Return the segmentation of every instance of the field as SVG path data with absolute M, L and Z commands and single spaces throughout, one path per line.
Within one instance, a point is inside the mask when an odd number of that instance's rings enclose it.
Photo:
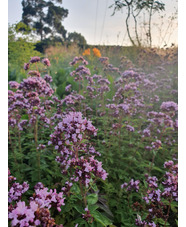
M 91 226 L 95 227 L 108 226 L 112 227 L 153 226 L 178 226 L 178 90 L 178 60 L 176 47 L 166 49 L 134 47 L 104 46 L 90 46 L 85 49 L 79 48 L 75 45 L 67 46 L 58 45 L 47 48 L 44 55 L 20 57 L 20 62 L 13 54 L 9 62 L 8 120 L 9 170 L 8 176 L 9 188 L 8 200 L 9 218 L 9 226 L 47 226 L 70 227 Z

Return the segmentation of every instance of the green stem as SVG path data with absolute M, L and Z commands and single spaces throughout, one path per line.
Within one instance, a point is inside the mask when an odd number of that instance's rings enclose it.
M 20 171 L 18 163 L 16 157 L 16 155 L 13 148 L 12 143 L 11 137 L 9 129 L 8 130 L 8 135 L 11 149 L 13 153 L 14 161 L 16 164 L 19 174 L 20 174 Z
M 14 160 L 17 166 L 18 166 L 18 164 L 14 150 L 12 144 L 12 142 L 9 130 L 8 129 L 8 134 L 9 138 L 10 146 L 14 156 Z
M 155 152 L 153 155 L 153 156 L 150 168 L 149 169 L 149 174 L 150 174 L 152 170 L 152 166 L 154 162 L 156 154 Z
M 129 195 L 130 194 L 127 195 L 128 207 L 130 208 Z
M 119 119 L 119 123 L 120 129 L 118 130 L 119 134 L 118 139 L 119 137 L 118 145 L 120 149 L 120 155 L 121 153 L 121 138 L 122 124 L 122 116 L 120 115 Z
M 8 130 L 8 136 L 10 144 L 11 149 L 13 152 L 12 142 L 9 129 Z
M 36 63 L 36 68 L 38 72 L 39 72 L 37 64 L 37 61 Z
M 165 221 L 164 227 L 166 227 L 166 225 L 169 215 L 171 204 L 171 198 L 169 201 L 169 205 L 167 213 L 167 217 Z
M 21 155 L 22 153 L 21 140 L 21 135 L 19 129 L 18 130 L 18 137 L 19 147 L 19 151 Z M 23 163 L 22 157 L 21 159 L 21 163 Z
M 81 182 L 79 182 L 81 193 L 85 207 L 87 206 L 86 195 L 86 193 L 84 193 L 83 188 L 83 186 Z
M 37 153 L 37 157 L 38 167 L 38 178 L 40 181 L 40 151 L 37 149 L 38 145 L 38 123 L 37 118 L 36 116 L 36 120 L 34 128 L 34 135 L 35 145 Z

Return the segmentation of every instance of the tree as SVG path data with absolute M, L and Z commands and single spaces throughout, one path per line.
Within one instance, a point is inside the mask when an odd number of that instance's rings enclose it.
M 8 79 L 9 81 L 13 80 L 20 81 L 24 78 L 25 74 L 25 70 L 23 70 L 23 67 L 24 63 L 29 61 L 31 56 L 43 56 L 39 52 L 35 50 L 35 43 L 33 43 L 31 39 L 29 34 L 30 28 L 23 24 L 18 23 L 18 24 L 9 25 L 8 30 Z
M 143 9 L 147 11 L 148 13 L 149 18 L 148 19 L 148 31 L 147 35 L 149 43 L 150 48 L 152 45 L 152 36 L 151 32 L 152 28 L 151 30 L 152 25 L 151 27 L 152 21 L 152 17 L 154 13 L 165 10 L 165 5 L 162 1 L 148 0 L 138 0 L 136 5 L 136 9 L 140 10 L 144 10 Z
M 80 33 L 74 32 L 73 33 L 69 33 L 68 36 L 68 41 L 70 42 L 74 42 L 81 46 L 85 46 L 87 43 L 85 39 Z
M 123 7 L 126 7 L 127 9 L 127 16 L 125 22 L 127 30 L 127 32 L 128 36 L 133 46 L 136 46 L 135 42 L 132 37 L 130 32 L 129 25 L 129 20 L 131 13 L 131 6 L 133 2 L 133 0 L 129 1 L 125 0 L 114 0 L 115 2 L 115 3 L 108 7 L 110 8 L 114 7 L 114 11 L 112 15 L 112 16 L 114 15 L 116 11 L 121 11 Z
M 49 0 L 51 1 L 43 0 L 22 0 L 23 11 L 22 18 L 22 22 L 34 29 L 35 33 L 40 36 L 40 40 L 42 41 L 46 36 L 50 36 L 55 37 L 53 36 L 59 35 L 64 41 L 66 38 L 66 34 L 67 32 L 62 24 L 62 22 L 68 15 L 68 10 L 63 8 L 58 4 L 62 4 L 62 0 Z
M 161 2 L 163 1 L 147 0 L 113 0 L 115 1 L 114 4 L 111 5 L 110 8 L 114 7 L 114 10 L 112 15 L 114 15 L 116 11 L 120 11 L 125 7 L 127 10 L 127 16 L 125 22 L 128 36 L 133 46 L 141 46 L 141 42 L 139 38 L 138 31 L 138 25 L 137 20 L 141 12 L 144 11 L 148 12 L 148 30 L 146 35 L 148 40 L 149 46 L 152 46 L 152 37 L 151 33 L 152 27 L 151 25 L 152 21 L 152 17 L 154 13 L 165 10 L 165 4 Z M 132 18 L 133 17 L 135 25 L 135 41 L 133 37 L 132 37 L 129 25 L 129 19 L 132 14 Z M 137 45 L 136 43 L 137 40 Z

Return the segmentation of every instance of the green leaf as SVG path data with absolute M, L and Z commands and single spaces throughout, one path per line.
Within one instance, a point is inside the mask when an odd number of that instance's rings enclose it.
M 83 218 L 79 218 L 74 221 L 73 222 L 74 224 L 84 224 L 84 226 L 88 226 L 88 224 Z M 82 225 L 80 225 L 80 226 L 81 226 Z
M 94 211 L 98 208 L 100 207 L 97 205 L 88 205 L 88 210 L 89 208 L 90 213 Z
M 104 226 L 109 226 L 107 225 L 113 224 L 111 222 L 107 217 L 102 215 L 99 211 L 96 210 L 91 213 L 95 220 L 100 223 Z
M 29 118 L 28 119 L 28 114 L 24 114 L 23 116 L 22 114 L 21 120 L 28 120 Z
M 173 204 L 171 204 L 171 209 L 174 213 L 178 213 L 177 205 Z
M 78 204 L 75 204 L 74 207 L 80 214 L 84 213 L 84 210 L 82 206 Z
M 94 191 L 98 191 L 97 185 L 96 184 L 92 184 L 91 187 Z
M 98 195 L 94 193 L 95 194 L 91 194 L 86 197 L 88 204 L 89 205 L 95 204 L 98 200 Z
M 74 193 L 79 194 L 80 193 L 80 189 L 78 185 L 77 184 L 73 184 L 72 189 L 71 187 L 71 192 L 76 192 Z

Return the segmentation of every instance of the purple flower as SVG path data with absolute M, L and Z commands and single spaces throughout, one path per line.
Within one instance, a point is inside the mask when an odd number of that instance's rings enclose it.
M 73 60 L 73 61 L 68 64 L 73 65 L 74 65 L 78 63 L 79 61 L 83 61 L 82 62 L 84 65 L 88 65 L 88 63 L 82 56 L 78 57 L 76 56 Z
M 174 164 L 175 163 L 171 160 L 169 161 L 164 163 L 164 168 L 169 168 L 173 166 Z
M 131 132 L 134 132 L 135 131 L 134 127 L 130 126 L 131 125 L 126 125 L 126 129 Z
M 137 193 L 139 190 L 139 185 L 140 181 L 138 180 L 134 181 L 132 178 L 128 184 L 126 182 L 123 184 L 121 186 L 122 190 L 124 188 L 126 188 L 126 191 L 130 191 L 134 189 Z
M 103 85 L 109 85 L 111 83 L 107 80 L 109 79 L 102 78 L 98 80 L 97 83 Z
M 171 101 L 167 101 L 169 102 L 163 102 L 160 107 L 160 108 L 162 111 L 166 111 L 167 112 L 172 111 L 176 112 L 178 110 L 178 106 L 175 102 Z
M 34 70 L 35 71 L 30 71 L 29 70 L 28 75 L 40 77 L 40 73 L 38 71 Z
M 10 81 L 9 84 L 11 89 L 17 89 L 19 87 L 19 83 L 18 83 L 15 81 Z
M 30 63 L 36 63 L 40 61 L 40 57 L 36 56 L 32 57 L 31 58 Z
M 13 201 L 19 201 L 21 198 L 22 194 L 24 194 L 29 188 L 29 186 L 25 181 L 22 185 L 18 183 L 13 183 L 10 189 L 9 188 L 8 197 L 8 202 L 11 203 Z
M 50 66 L 51 65 L 49 59 L 48 58 L 44 58 L 42 61 L 43 64 L 47 66 Z
M 151 131 L 148 129 L 144 129 L 143 131 L 143 135 L 146 137 L 150 137 L 151 135 Z
M 107 65 L 109 60 L 109 58 L 107 57 L 103 57 L 99 58 L 99 60 L 102 64 Z
M 70 91 L 72 85 L 70 84 L 65 87 L 65 91 Z
M 82 65 L 80 65 L 80 67 L 79 65 L 77 69 L 76 67 L 76 70 L 70 73 L 70 76 L 74 76 L 76 78 L 73 80 L 78 81 L 83 80 L 83 75 L 91 75 L 90 70 L 84 66 Z
M 29 63 L 24 63 L 24 69 L 27 70 L 29 69 L 30 65 Z
M 52 77 L 47 74 L 44 76 L 44 80 L 49 83 L 51 83 L 53 81 Z
M 125 182 L 125 183 L 121 185 L 121 189 L 126 188 L 128 185 L 129 184 Z
M 160 140 L 156 140 L 156 141 L 151 143 L 152 147 L 152 148 L 157 149 L 160 147 L 161 147 L 162 144 Z

